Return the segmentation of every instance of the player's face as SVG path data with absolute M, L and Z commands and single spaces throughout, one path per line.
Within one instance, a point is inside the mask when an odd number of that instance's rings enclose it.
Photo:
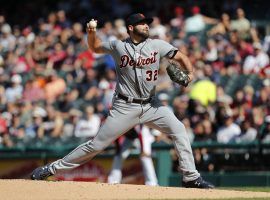
M 147 39 L 149 36 L 149 26 L 146 22 L 142 22 L 134 26 L 133 32 L 135 36 L 136 35 L 142 37 L 143 39 Z

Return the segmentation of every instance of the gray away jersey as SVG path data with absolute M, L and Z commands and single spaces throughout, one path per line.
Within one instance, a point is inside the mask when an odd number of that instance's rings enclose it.
M 118 78 L 116 88 L 116 93 L 120 93 L 128 97 L 138 98 L 140 99 L 144 98 L 148 98 L 155 94 L 155 86 L 157 82 L 159 66 L 161 58 L 165 57 L 170 58 L 174 55 L 174 53 L 177 49 L 170 44 L 162 40 L 156 39 L 148 39 L 138 44 L 133 44 L 130 38 L 123 41 L 119 40 L 103 43 L 102 45 L 105 52 L 112 55 L 116 63 L 116 73 Z M 134 64 L 136 64 L 137 82 L 135 76 L 135 72 L 133 68 Z

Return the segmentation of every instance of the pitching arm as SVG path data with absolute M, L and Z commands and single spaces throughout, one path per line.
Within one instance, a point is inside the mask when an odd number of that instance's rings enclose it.
M 102 41 L 97 37 L 96 32 L 97 21 L 92 19 L 88 24 L 87 22 L 86 32 L 87 30 L 87 38 L 88 46 L 90 50 L 96 53 L 105 53 L 105 52 L 102 46 Z

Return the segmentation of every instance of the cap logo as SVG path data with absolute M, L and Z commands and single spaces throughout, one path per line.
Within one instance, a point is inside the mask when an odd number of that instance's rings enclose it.
M 145 17 L 143 14 L 139 13 L 139 14 L 142 18 L 146 18 Z

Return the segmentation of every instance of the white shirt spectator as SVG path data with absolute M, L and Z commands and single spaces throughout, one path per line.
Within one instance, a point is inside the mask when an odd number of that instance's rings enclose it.
M 99 116 L 94 114 L 91 119 L 81 119 L 78 123 L 75 128 L 75 133 L 74 133 L 76 137 L 94 137 L 97 133 L 100 127 L 101 120 L 100 120 Z
M 160 39 L 165 39 L 167 30 L 165 26 L 164 26 L 160 23 L 160 19 L 158 17 L 154 17 L 153 20 L 152 24 L 151 25 L 151 30 L 150 28 L 149 33 L 152 37 L 156 36 Z
M 201 31 L 205 30 L 206 25 L 209 24 L 217 24 L 218 22 L 218 20 L 206 16 L 201 14 L 200 12 L 200 8 L 197 6 L 193 6 L 191 9 L 192 16 L 187 18 L 185 22 L 185 31 L 188 33 L 197 33 Z
M 2 35 L 0 37 L 0 50 L 1 48 L 8 51 L 9 51 L 13 50 L 15 46 L 16 40 L 15 36 L 11 34 L 11 28 L 9 24 L 4 24 L 1 29 Z
M 257 66 L 255 57 L 252 55 L 248 55 L 250 56 L 247 56 L 243 64 L 243 72 L 246 74 L 248 74 L 252 72 L 256 67 Z
M 246 58 L 243 65 L 243 69 L 244 73 L 249 73 L 253 71 L 253 72 L 258 73 L 258 72 L 269 64 L 269 58 L 267 54 L 263 51 L 261 46 L 259 43 L 255 43 L 254 45 L 255 55 L 251 55 Z
M 205 28 L 205 23 L 202 15 L 201 14 L 197 14 L 195 15 L 190 17 L 186 19 L 185 24 L 185 31 L 188 33 L 193 33 L 203 31 Z
M 240 143 L 251 142 L 255 140 L 257 135 L 257 130 L 254 128 L 250 127 L 244 134 L 239 135 L 239 137 L 237 137 L 235 141 L 238 143 Z
M 263 44 L 263 49 L 266 53 L 267 52 L 270 50 L 270 35 L 266 35 L 268 36 L 265 36 Z
M 205 56 L 206 60 L 209 61 L 213 61 L 217 60 L 218 56 L 218 50 L 216 46 L 216 44 L 214 40 L 211 39 L 207 41 L 207 50 Z
M 14 102 L 22 97 L 23 88 L 21 84 L 22 80 L 21 76 L 17 74 L 13 75 L 11 79 L 12 85 L 12 87 L 8 87 L 6 90 L 5 95 L 8 102 Z
M 217 135 L 217 141 L 221 143 L 228 143 L 234 138 L 239 135 L 240 135 L 241 131 L 240 127 L 236 124 L 235 123 L 231 123 L 231 124 L 227 126 L 223 126 L 218 130 Z
M 259 68 L 263 68 L 269 64 L 269 58 L 267 54 L 265 52 L 261 51 L 255 58 L 256 60 L 256 64 L 257 64 Z
M 262 69 L 269 64 L 269 58 L 267 54 L 263 52 L 260 52 L 256 57 L 251 55 L 246 58 L 244 62 L 243 67 L 244 73 L 251 73 L 253 70 L 256 74 L 257 73 Z
M 74 135 L 77 137 L 94 137 L 97 133 L 100 127 L 101 120 L 97 114 L 94 114 L 94 107 L 92 106 L 88 106 L 86 109 L 86 118 L 84 119 L 79 120 L 79 121 L 76 126 L 75 129 Z

